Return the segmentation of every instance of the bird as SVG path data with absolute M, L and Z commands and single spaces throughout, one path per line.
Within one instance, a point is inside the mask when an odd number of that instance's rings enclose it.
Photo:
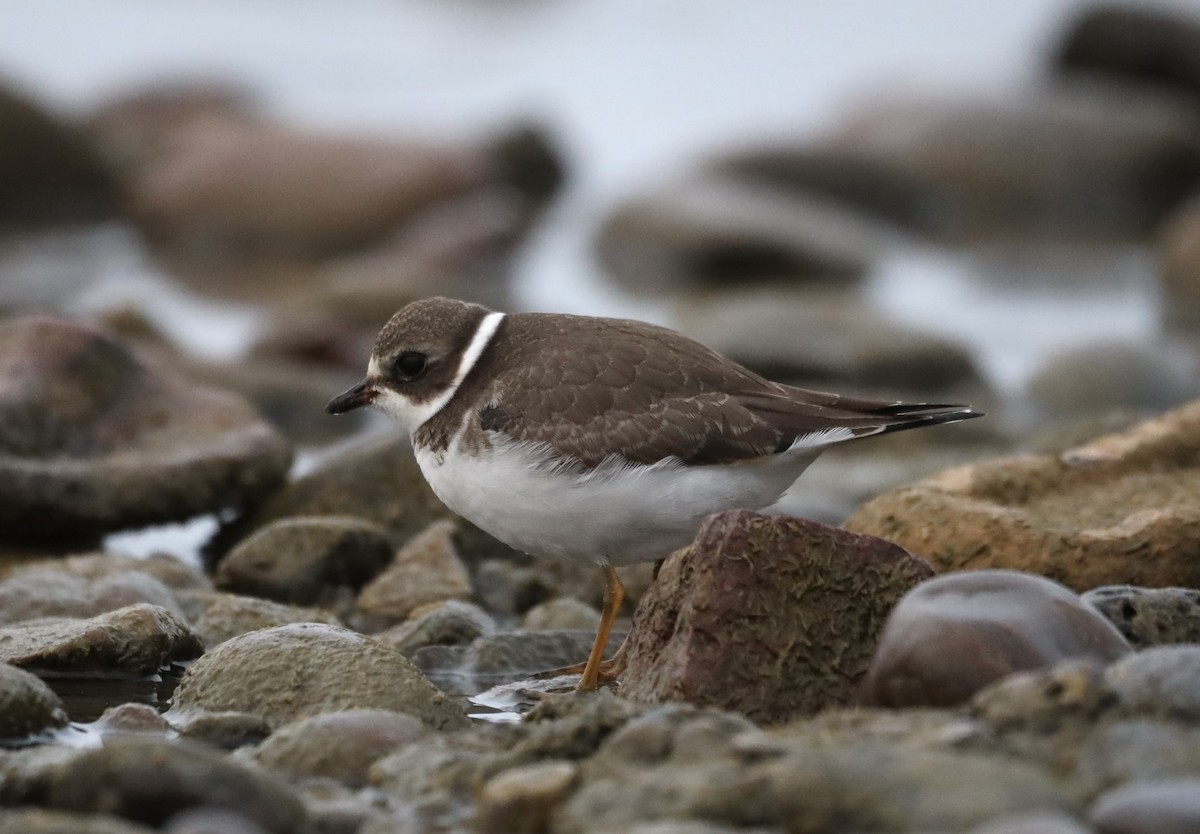
M 704 517 L 728 509 L 762 509 L 776 502 L 824 449 L 861 438 L 982 416 L 969 406 L 868 400 L 809 390 L 771 381 L 676 331 L 642 321 L 540 312 L 502 313 L 471 302 L 437 297 L 410 302 L 391 317 L 376 337 L 364 380 L 331 400 L 325 410 L 334 415 L 371 405 L 392 417 L 409 436 L 419 467 L 435 494 L 452 510 L 508 546 L 533 555 L 596 563 L 605 581 L 601 621 L 577 688 L 584 693 L 616 679 L 624 668 L 624 645 L 607 662 L 603 659 L 624 593 L 616 567 L 662 559 L 692 541 Z

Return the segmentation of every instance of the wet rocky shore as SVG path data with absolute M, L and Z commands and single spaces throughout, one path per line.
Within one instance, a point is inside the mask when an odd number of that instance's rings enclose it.
M 402 303 L 436 292 L 513 309 L 516 261 L 572 174 L 552 128 L 518 122 L 473 139 L 322 134 L 285 123 L 236 86 L 173 84 L 120 94 L 83 114 L 54 114 L 28 93 L 0 85 L 0 216 L 0 834 L 515 832 L 675 834 L 1173 834 L 1200 830 L 1200 199 L 1200 19 L 1114 4 L 1063 22 L 1035 88 L 1005 101 L 901 100 L 851 113 L 825 137 L 718 151 L 681 178 L 627 196 L 593 232 L 593 254 L 615 288 L 671 307 L 678 328 L 776 380 L 861 394 L 974 403 L 989 418 L 851 445 L 825 457 L 775 509 L 718 513 L 662 564 L 623 567 L 628 666 L 620 682 L 584 696 L 545 672 L 583 660 L 599 622 L 599 569 L 516 553 L 443 507 L 423 480 L 405 439 L 367 419 L 327 417 L 323 403 L 360 376 L 376 329 Z M 1067 263 L 1034 276 L 1086 299 L 1089 264 L 1113 264 L 1132 250 L 1152 259 L 1163 317 L 1153 344 L 1107 340 L 1050 357 L 1015 390 L 997 383 L 966 344 L 896 319 L 870 301 L 871 270 L 911 245 L 975 253 L 989 282 L 1027 282 L 1021 263 Z M 193 353 L 149 309 L 79 305 L 94 276 L 62 251 L 114 230 L 163 281 L 188 294 L 250 309 L 261 323 L 244 354 L 229 360 Z M 204 517 L 214 528 L 198 553 L 124 554 L 113 536 Z

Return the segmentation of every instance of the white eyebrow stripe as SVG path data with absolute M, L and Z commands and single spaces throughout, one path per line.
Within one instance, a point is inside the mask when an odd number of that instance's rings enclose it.
M 482 319 L 460 360 L 454 376 L 448 387 L 435 398 L 424 403 L 416 404 L 385 387 L 381 388 L 375 399 L 375 404 L 395 418 L 410 434 L 442 410 L 451 400 L 467 376 L 475 366 L 495 334 L 506 314 L 494 311 Z M 378 365 L 373 357 L 367 371 L 369 375 L 379 373 Z

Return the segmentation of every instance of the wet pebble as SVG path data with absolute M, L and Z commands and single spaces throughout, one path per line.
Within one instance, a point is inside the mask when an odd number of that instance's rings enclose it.
M 468 599 L 473 592 L 470 577 L 458 552 L 454 537 L 456 527 L 453 521 L 440 519 L 397 551 L 389 566 L 362 589 L 357 602 L 357 618 L 371 631 L 403 622 L 419 607 L 451 599 Z
M 856 685 L 865 674 L 889 610 L 915 585 L 933 574 L 926 563 L 889 542 L 790 517 L 738 511 L 712 515 L 703 524 L 692 545 L 671 555 L 639 606 L 628 642 L 628 665 L 621 692 L 635 700 L 677 700 L 738 710 L 756 721 L 774 723 L 854 700 Z
M 496 630 L 495 620 L 485 611 L 473 603 L 452 599 L 422 607 L 414 611 L 408 620 L 375 635 L 379 641 L 391 646 L 410 659 L 420 649 L 431 646 L 456 646 L 468 644 L 481 636 L 489 634 Z
M 1082 599 L 1109 619 L 1136 648 L 1175 643 L 1200 643 L 1200 591 L 1182 588 L 1145 588 L 1129 586 L 1105 586 L 1083 593 Z
M 233 592 L 301 605 L 327 605 L 341 593 L 358 591 L 384 568 L 393 557 L 393 545 L 387 530 L 373 523 L 354 517 L 319 516 L 287 518 L 267 525 L 237 545 L 221 562 L 216 574 L 217 587 Z
M 187 720 L 196 712 L 239 712 L 262 716 L 272 728 L 319 713 L 356 709 L 382 709 L 411 713 L 436 729 L 458 728 L 468 724 L 462 709 L 435 689 L 407 659 L 387 646 L 349 630 L 318 624 L 294 624 L 256 631 L 233 638 L 214 648 L 187 670 L 176 691 L 168 718 Z
M 353 788 L 365 785 L 368 770 L 374 762 L 401 746 L 414 742 L 428 732 L 426 725 L 416 717 L 396 712 L 363 709 L 326 713 L 285 725 L 271 735 L 255 752 L 255 759 L 264 766 L 293 780 L 325 777 Z
M 924 583 L 905 596 L 891 613 L 861 691 L 865 704 L 894 707 L 917 706 L 949 706 L 964 702 L 985 685 L 1015 672 L 1049 666 L 1067 659 L 1092 659 L 1103 664 L 1127 655 L 1132 649 L 1115 628 L 1068 589 L 1041 577 L 1009 571 L 977 571 L 948 574 Z
M 182 619 L 160 606 L 137 604 L 88 619 L 50 620 L 0 628 L 0 661 L 43 673 L 111 677 L 151 675 L 172 662 L 185 662 L 200 656 L 204 649 L 202 642 Z
M 172 729 L 157 709 L 148 704 L 132 702 L 108 708 L 93 725 L 95 729 L 105 735 L 117 733 L 150 733 L 164 736 Z
M 970 829 L 967 834 L 1091 834 L 1091 829 L 1072 816 L 1066 814 L 1050 812 L 1037 812 L 1033 813 L 1019 813 L 992 820 Z
M 49 687 L 33 674 L 4 663 L 0 663 L 0 739 L 14 740 L 26 738 L 45 731 L 60 728 L 67 724 L 67 716 L 58 697 Z
M 248 745 L 257 745 L 271 734 L 272 726 L 262 714 L 232 711 L 204 711 L 181 716 L 172 714 L 173 722 L 181 737 L 202 743 L 210 747 L 225 750 L 233 750 Z
M 1192 834 L 1200 829 L 1200 779 L 1192 778 L 1127 785 L 1104 794 L 1097 800 L 1089 815 L 1089 822 L 1099 834 Z

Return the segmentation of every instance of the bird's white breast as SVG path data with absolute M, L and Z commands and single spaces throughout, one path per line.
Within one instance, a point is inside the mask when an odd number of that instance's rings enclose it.
M 440 456 L 418 448 L 417 461 L 436 495 L 453 510 L 513 548 L 529 553 L 561 558 L 625 564 L 660 559 L 691 541 L 703 517 L 725 509 L 759 509 L 774 503 L 815 458 L 821 449 L 797 448 L 789 452 L 735 464 L 687 467 L 672 459 L 652 465 L 637 465 L 613 459 L 586 473 L 580 466 L 555 460 L 548 449 L 493 435 L 491 447 L 477 455 L 464 452 L 457 440 Z

